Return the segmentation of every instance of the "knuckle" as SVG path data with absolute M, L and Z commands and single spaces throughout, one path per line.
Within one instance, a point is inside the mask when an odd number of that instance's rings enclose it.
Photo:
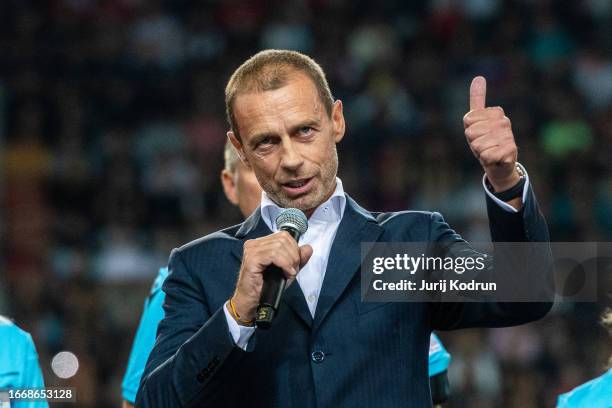
M 277 253 L 276 253 L 272 255 L 272 260 L 274 264 L 282 268 L 285 268 L 288 264 L 286 258 L 281 255 Z
M 480 148 L 480 144 L 479 140 L 474 140 L 476 141 L 471 142 L 470 146 L 475 152 L 479 152 L 481 150 Z
M 473 128 L 469 127 L 466 129 L 465 130 L 465 135 L 468 140 L 472 140 L 473 136 L 474 136 L 474 132 Z

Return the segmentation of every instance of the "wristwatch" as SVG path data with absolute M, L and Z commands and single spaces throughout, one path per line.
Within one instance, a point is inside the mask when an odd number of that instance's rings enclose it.
M 500 200 L 506 202 L 518 197 L 522 197 L 523 192 L 526 181 L 526 176 L 521 166 L 517 164 L 516 169 L 521 179 L 512 187 L 506 190 L 499 192 L 495 192 L 491 184 L 487 181 L 487 186 L 494 196 Z

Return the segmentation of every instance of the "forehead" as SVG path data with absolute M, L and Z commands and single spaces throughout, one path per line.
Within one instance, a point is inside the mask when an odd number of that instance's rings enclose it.
M 279 132 L 303 121 L 320 119 L 324 109 L 314 82 L 305 74 L 298 72 L 290 73 L 290 78 L 285 86 L 274 90 L 259 92 L 251 92 L 237 95 L 233 107 L 236 124 L 241 137 L 246 139 L 255 134 L 270 132 Z

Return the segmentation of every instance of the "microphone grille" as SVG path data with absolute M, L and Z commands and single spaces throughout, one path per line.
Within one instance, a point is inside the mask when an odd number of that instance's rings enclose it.
M 308 227 L 308 223 L 307 218 L 304 213 L 300 210 L 295 208 L 287 208 L 280 213 L 276 219 L 276 225 L 279 230 L 285 227 L 292 227 L 299 231 L 299 234 L 302 235 L 307 231 Z

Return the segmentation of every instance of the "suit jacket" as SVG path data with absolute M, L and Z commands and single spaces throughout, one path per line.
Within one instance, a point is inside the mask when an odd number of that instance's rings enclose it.
M 296 281 L 287 288 L 272 329 L 255 331 L 245 351 L 235 345 L 229 331 L 223 307 L 234 291 L 240 265 L 244 240 L 271 234 L 257 210 L 241 224 L 201 238 L 173 251 L 169 263 L 170 273 L 162 289 L 166 292 L 165 317 L 159 325 L 156 343 L 147 363 L 137 396 L 137 407 L 281 407 L 285 408 L 328 407 L 425 407 L 431 405 L 428 375 L 428 350 L 431 331 L 481 326 L 494 327 L 520 324 L 541 318 L 551 307 L 551 303 L 377 303 L 361 302 L 360 278 L 361 242 L 445 242 L 450 252 L 474 251 L 437 213 L 409 211 L 390 213 L 369 213 L 347 195 L 347 205 L 333 244 L 314 319 L 310 315 L 303 293 Z M 488 198 L 488 212 L 493 241 L 548 241 L 547 226 L 530 189 L 528 197 L 519 213 L 505 212 Z

